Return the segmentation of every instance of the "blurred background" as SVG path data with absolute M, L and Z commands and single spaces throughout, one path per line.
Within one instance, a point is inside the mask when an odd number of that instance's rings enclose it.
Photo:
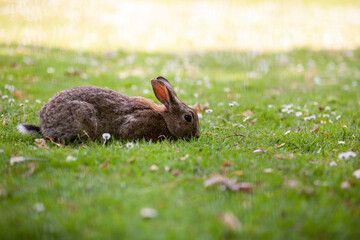
M 6 44 L 37 45 L 54 48 L 83 50 L 92 52 L 117 50 L 122 49 L 146 52 L 186 52 L 219 51 L 242 51 L 271 52 L 288 51 L 295 48 L 324 49 L 354 49 L 360 46 L 360 1 L 354 0 L 302 0 L 290 0 L 286 1 L 276 0 L 267 1 L 253 0 L 241 0 L 237 1 L 227 0 L 189 1 L 168 1 L 162 0 L 140 1 L 136 0 L 128 1 L 101 0 L 96 1 L 80 0 L 2 0 L 0 4 L 0 44 Z

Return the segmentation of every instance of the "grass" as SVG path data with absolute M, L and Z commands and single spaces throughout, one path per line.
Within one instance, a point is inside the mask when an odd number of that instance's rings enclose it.
M 14 35 L 12 41 L 1 41 L 0 48 L 0 213 L 0 239 L 7 239 L 253 239 L 359 239 L 360 209 L 360 181 L 352 173 L 360 167 L 360 67 L 360 50 L 354 36 L 353 48 L 340 50 L 330 49 L 298 48 L 280 51 L 247 51 L 235 50 L 193 51 L 189 53 L 137 50 L 110 50 L 97 44 L 97 49 L 73 49 L 65 42 L 50 41 L 45 44 L 20 44 L 22 39 Z M 36 113 L 53 94 L 64 88 L 83 85 L 107 87 L 132 96 L 141 95 L 155 100 L 148 80 L 159 75 L 167 77 L 177 89 L 178 96 L 188 105 L 208 103 L 213 112 L 203 112 L 200 120 L 201 138 L 195 141 L 135 142 L 133 148 L 127 146 L 128 142 L 121 140 L 87 142 L 59 147 L 46 140 L 47 148 L 38 147 L 34 136 L 23 136 L 15 130 L 18 123 L 38 124 Z M 226 191 L 219 186 L 204 188 L 204 181 L 217 174 L 254 184 L 252 193 Z M 221 215 L 230 211 L 242 224 L 241 230 L 233 230 L 223 223 Z M 10 158 L 16 156 L 46 159 L 46 162 L 33 161 L 10 164 Z M 143 219 L 139 212 L 146 207 L 156 209 L 158 216 L 152 219 Z M 340 161 L 339 154 L 348 151 L 356 152 L 357 156 Z M 15 23 L 3 18 L 5 33 L 11 32 L 7 27 Z M 248 110 L 254 114 L 248 119 L 240 114 Z M 159 167 L 159 171 L 149 171 L 153 163 Z M 266 152 L 256 154 L 252 152 L 261 148 Z M 75 157 L 76 161 L 65 161 L 69 156 Z M 314 115 L 315 119 L 303 120 Z M 242 133 L 248 137 L 235 136 Z

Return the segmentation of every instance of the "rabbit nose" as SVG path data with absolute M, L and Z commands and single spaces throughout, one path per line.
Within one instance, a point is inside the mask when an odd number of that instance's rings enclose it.
M 200 136 L 200 131 L 197 131 L 195 135 L 196 138 L 199 138 Z

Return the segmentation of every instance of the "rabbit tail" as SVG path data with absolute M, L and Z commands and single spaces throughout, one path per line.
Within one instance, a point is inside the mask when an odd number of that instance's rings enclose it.
M 37 134 L 41 134 L 41 128 L 38 126 L 33 125 L 29 124 L 19 124 L 17 127 L 17 129 L 20 133 L 28 135 Z

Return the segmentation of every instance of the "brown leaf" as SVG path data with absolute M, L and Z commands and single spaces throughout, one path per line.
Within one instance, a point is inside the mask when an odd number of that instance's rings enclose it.
M 289 180 L 285 178 L 284 180 L 284 184 L 290 188 L 297 188 L 299 186 L 299 182 L 296 180 Z
M 250 118 L 254 116 L 254 113 L 252 111 L 248 110 L 247 110 L 243 112 L 242 111 L 241 115 L 246 117 Z
M 242 225 L 241 223 L 235 215 L 230 212 L 227 212 L 220 215 L 220 220 L 226 228 L 227 227 L 229 230 L 234 231 L 241 231 L 242 227 Z
M 48 148 L 48 147 L 44 139 L 40 138 L 42 139 L 35 139 L 35 143 L 36 143 L 38 148 Z
M 52 138 L 48 137 L 46 138 L 49 139 L 51 143 L 52 143 L 58 146 L 58 147 L 62 147 L 62 144 L 60 143 L 55 142 Z
M 257 149 L 252 152 L 255 154 L 264 153 L 268 152 L 267 151 L 261 148 L 259 149 Z
M 202 106 L 200 102 L 197 102 L 194 106 L 194 108 L 197 113 L 201 113 L 205 111 L 207 109 L 209 109 L 209 103 L 206 103 L 203 105 Z
M 181 171 L 182 170 L 177 169 L 173 169 L 175 170 L 172 170 L 172 174 L 175 176 L 176 176 L 180 175 Z
M 20 68 L 19 64 L 15 63 L 17 62 L 12 62 L 10 65 L 11 68 L 15 69 L 19 69 Z
M 39 165 L 36 163 L 31 163 L 28 165 L 29 169 L 25 176 L 25 177 L 29 177 L 32 176 L 35 170 Z
M 253 125 L 257 122 L 257 118 L 253 119 L 250 123 Z
M 80 76 L 82 73 L 82 71 L 78 69 L 69 68 L 65 73 L 66 76 Z
M 99 167 L 102 168 L 106 168 L 107 167 L 109 162 L 109 158 L 105 158 L 107 159 L 101 164 L 100 165 Z
M 231 190 L 231 191 L 238 192 L 242 191 L 247 192 L 252 192 L 253 188 L 252 184 L 251 183 L 243 182 L 235 182 L 237 181 L 233 179 L 229 179 L 223 176 L 219 175 L 215 175 L 205 181 L 204 184 L 205 187 L 209 187 L 215 185 L 220 184 Z
M 233 165 L 234 164 L 230 161 L 224 161 L 222 165 L 222 167 L 229 167 Z
M 24 98 L 24 93 L 20 91 L 15 89 L 14 92 L 15 97 L 21 100 L 22 99 Z
M 295 158 L 295 156 L 292 152 L 291 154 L 285 155 L 276 154 L 273 156 L 277 159 L 282 160 L 286 160 Z

